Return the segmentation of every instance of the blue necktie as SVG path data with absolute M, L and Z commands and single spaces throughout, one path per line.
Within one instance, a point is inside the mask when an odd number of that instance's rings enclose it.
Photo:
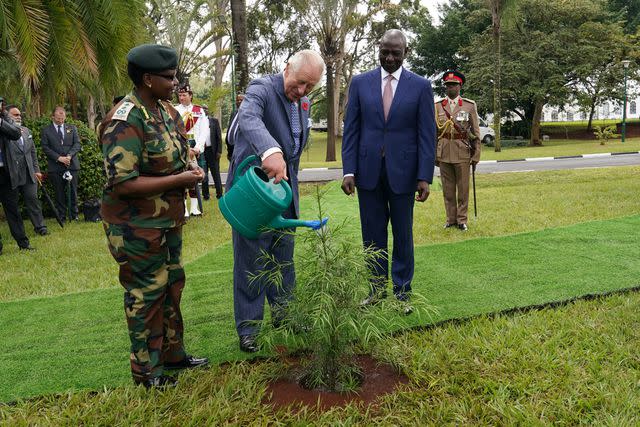
M 62 125 L 58 125 L 58 134 L 60 138 L 62 145 L 64 142 L 64 138 L 62 130 Z
M 291 126 L 294 139 L 294 150 L 293 155 L 295 156 L 299 150 L 300 144 L 301 129 L 300 122 L 299 112 L 297 103 L 294 102 L 290 104 L 290 110 Z
M 20 141 L 21 148 L 24 148 L 24 142 L 23 137 L 20 137 L 19 141 Z

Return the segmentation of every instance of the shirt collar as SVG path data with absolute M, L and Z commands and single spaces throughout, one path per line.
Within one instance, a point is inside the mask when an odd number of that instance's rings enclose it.
M 381 76 L 383 81 L 389 74 L 392 74 L 395 80 L 398 82 L 403 69 L 403 67 L 401 66 L 393 73 L 388 73 L 382 66 L 381 69 Z
M 57 124 L 56 122 L 52 122 L 54 126 L 56 129 L 57 130 L 59 126 L 62 126 L 63 130 L 65 125 L 64 123 L 62 124 Z
M 459 103 L 460 98 L 459 94 L 455 99 L 450 99 L 447 95 L 448 102 L 453 103 L 453 105 L 457 105 L 458 101 Z

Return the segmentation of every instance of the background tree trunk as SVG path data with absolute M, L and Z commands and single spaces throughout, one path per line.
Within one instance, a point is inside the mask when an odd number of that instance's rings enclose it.
M 542 101 L 536 101 L 535 108 L 532 121 L 531 133 L 530 146 L 541 146 L 543 145 L 540 139 L 540 126 L 542 111 L 544 104 Z
M 492 14 L 493 35 L 494 43 L 494 54 L 496 63 L 496 67 L 494 75 L 493 100 L 493 115 L 494 113 L 493 123 L 495 134 L 495 152 L 501 152 L 501 92 L 501 46 L 500 23 L 500 0 L 494 0 L 491 8 Z
M 235 67 L 238 78 L 236 85 L 236 89 L 237 93 L 244 93 L 249 82 L 248 65 L 248 48 L 246 8 L 246 4 L 245 0 L 231 0 L 232 23 L 232 27 L 234 43 L 234 51 L 237 53 Z
M 327 116 L 327 139 L 326 156 L 325 161 L 336 161 L 336 105 L 337 107 L 335 89 L 335 64 L 333 60 L 329 58 L 325 58 L 326 70 Z
M 95 123 L 97 116 L 95 109 L 96 105 L 95 104 L 95 100 L 93 96 L 94 95 L 89 95 L 87 103 L 87 118 L 88 126 L 93 130 L 95 130 Z

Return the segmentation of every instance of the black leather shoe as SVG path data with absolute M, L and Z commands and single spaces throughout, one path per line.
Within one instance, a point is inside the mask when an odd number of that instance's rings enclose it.
M 243 335 L 245 336 L 240 336 L 239 341 L 239 346 L 241 351 L 248 353 L 252 353 L 259 352 L 260 348 L 256 340 L 255 336 L 251 335 Z
M 372 306 L 378 304 L 379 302 L 387 297 L 387 293 L 388 292 L 384 291 L 383 292 L 373 293 L 371 294 L 366 298 L 360 302 L 360 306 L 363 307 Z
M 45 227 L 46 228 L 41 228 L 37 230 L 36 229 L 36 233 L 42 236 L 48 235 L 49 233 L 47 228 Z
M 183 360 L 176 362 L 165 362 L 164 367 L 168 369 L 187 369 L 203 367 L 207 366 L 209 362 L 207 358 L 199 358 L 189 355 L 187 355 Z
M 467 231 L 468 229 L 467 225 L 465 224 L 458 224 L 458 229 L 462 231 Z
M 173 377 L 164 375 L 160 375 L 162 376 L 146 379 L 141 384 L 147 389 L 154 388 L 163 389 L 175 387 L 177 384 L 177 380 Z
M 452 227 L 456 227 L 459 225 L 456 223 L 451 223 L 453 224 L 447 223 L 446 222 L 443 228 L 447 229 Z
M 18 248 L 22 251 L 35 251 L 36 249 L 30 245 L 27 246 Z

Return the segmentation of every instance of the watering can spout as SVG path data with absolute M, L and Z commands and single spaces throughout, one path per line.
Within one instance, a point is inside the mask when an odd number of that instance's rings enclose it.
M 328 219 L 326 217 L 321 220 L 308 220 L 290 219 L 286 219 L 279 215 L 272 220 L 269 225 L 269 228 L 280 229 L 302 227 L 308 227 L 314 230 L 317 230 L 321 228 L 327 223 Z

